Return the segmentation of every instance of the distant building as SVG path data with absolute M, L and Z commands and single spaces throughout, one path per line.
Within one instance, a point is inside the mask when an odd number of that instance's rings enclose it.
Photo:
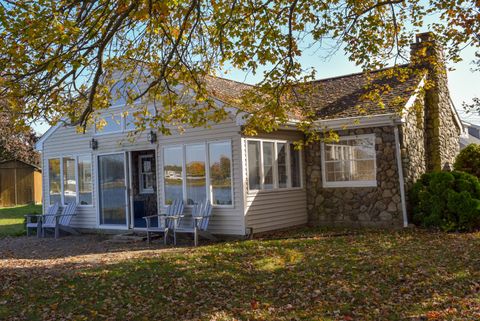
M 39 204 L 42 200 L 42 179 L 41 170 L 38 166 L 29 164 L 18 160 L 10 160 L 6 161 L 0 162 L 0 207 L 6 207 L 29 204 Z
M 463 122 L 464 130 L 461 136 L 460 137 L 460 148 L 462 149 L 464 148 L 470 144 L 474 143 L 475 144 L 480 144 L 480 125 L 478 125 L 471 123 L 467 122 Z

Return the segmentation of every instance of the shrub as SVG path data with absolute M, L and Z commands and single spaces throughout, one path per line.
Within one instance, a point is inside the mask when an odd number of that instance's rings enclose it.
M 463 171 L 470 174 L 474 175 L 478 178 L 480 178 L 480 144 L 470 144 L 460 152 L 455 161 L 454 165 L 454 169 L 458 171 Z
M 480 182 L 478 178 L 467 173 L 461 172 L 436 172 L 424 174 L 414 185 L 410 194 L 410 198 L 413 208 L 413 220 L 415 224 L 429 228 L 439 228 L 445 231 L 471 231 L 480 228 Z

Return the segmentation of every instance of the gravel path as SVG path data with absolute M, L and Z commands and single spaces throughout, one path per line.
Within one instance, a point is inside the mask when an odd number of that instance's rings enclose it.
M 164 247 L 160 241 L 155 242 L 148 246 L 145 242 L 129 243 L 117 243 L 111 242 L 110 237 L 99 235 L 83 235 L 79 236 L 73 236 L 63 237 L 57 240 L 50 238 L 39 239 L 35 237 L 9 237 L 0 239 L 0 271 L 3 273 L 18 273 L 22 271 L 44 273 L 46 270 L 53 273 L 58 272 L 62 273 L 95 266 L 109 264 L 117 263 L 134 258 L 157 256 L 166 251 L 171 251 L 172 247 Z

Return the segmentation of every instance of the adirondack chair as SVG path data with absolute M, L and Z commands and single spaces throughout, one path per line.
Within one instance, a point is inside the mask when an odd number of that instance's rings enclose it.
M 177 225 L 180 224 L 181 220 L 183 216 L 184 205 L 183 200 L 178 199 L 173 201 L 173 203 L 167 207 L 166 212 L 158 215 L 152 215 L 143 217 L 146 221 L 147 243 L 150 244 L 150 233 L 158 233 L 163 234 L 164 240 L 164 244 L 167 245 L 167 239 L 169 231 L 174 230 Z M 158 226 L 152 226 L 152 219 L 159 219 Z
M 194 245 L 198 247 L 198 236 L 201 235 L 205 237 L 214 240 L 216 239 L 207 231 L 212 211 L 212 206 L 209 201 L 205 201 L 195 205 L 192 210 L 192 222 L 191 226 L 184 226 L 176 225 L 176 228 L 174 230 L 174 244 L 176 244 L 176 234 L 179 233 L 189 234 L 193 234 L 194 238 Z
M 78 234 L 74 229 L 70 227 L 71 218 L 76 215 L 77 202 L 72 202 L 63 207 L 61 214 L 57 215 L 42 215 L 42 237 L 46 237 L 45 236 L 46 229 L 54 229 L 55 233 L 56 240 L 59 236 L 60 230 L 64 230 L 73 234 Z
M 31 235 L 30 234 L 29 231 L 32 227 L 37 229 L 37 237 L 40 237 L 42 232 L 42 214 L 28 214 L 26 215 L 25 216 L 26 220 L 26 224 L 27 236 Z M 57 214 L 59 208 L 59 204 L 60 203 L 56 202 L 55 203 L 48 207 L 46 215 L 53 215 Z M 31 219 L 36 218 L 35 222 Z

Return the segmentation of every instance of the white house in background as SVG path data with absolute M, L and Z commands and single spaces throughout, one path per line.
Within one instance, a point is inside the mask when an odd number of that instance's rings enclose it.
M 143 216 L 159 213 L 174 199 L 184 199 L 187 217 L 192 204 L 208 199 L 214 207 L 209 227 L 210 233 L 242 236 L 255 232 L 263 232 L 311 223 L 318 225 L 390 226 L 399 227 L 408 225 L 407 191 L 423 172 L 448 168 L 459 150 L 458 137 L 463 127 L 449 97 L 447 82 L 444 72 L 432 78 L 437 85 L 424 93 L 420 90 L 431 73 L 425 73 L 423 77 L 413 76 L 403 81 L 375 72 L 368 75 L 361 73 L 314 81 L 305 99 L 308 105 L 317 112 L 318 119 L 315 123 L 319 130 L 336 130 L 341 138 L 334 143 L 317 142 L 300 151 L 294 149 L 293 142 L 303 139 L 303 133 L 292 127 L 252 137 L 242 135 L 242 121 L 233 112 L 226 121 L 204 128 L 187 128 L 184 133 L 165 136 L 147 132 L 139 133 L 132 142 L 128 135 L 135 129 L 130 110 L 125 110 L 125 101 L 120 95 L 102 115 L 107 124 L 100 130 L 93 128 L 82 135 L 75 128 L 58 125 L 47 131 L 36 145 L 42 151 L 44 206 L 57 202 L 64 204 L 75 200 L 80 206 L 71 224 L 78 229 L 101 231 L 142 230 L 145 226 Z M 207 88 L 218 104 L 238 97 L 249 85 L 209 76 Z M 392 89 L 382 98 L 384 106 L 361 99 L 372 76 L 376 84 Z M 412 45 L 412 51 L 426 48 L 429 55 L 440 54 L 433 34 L 420 34 Z M 398 107 L 399 97 L 404 105 Z
M 462 149 L 469 145 L 470 144 L 480 144 L 480 125 L 478 125 L 468 122 L 463 122 L 464 130 L 461 136 L 460 137 L 460 148 Z

